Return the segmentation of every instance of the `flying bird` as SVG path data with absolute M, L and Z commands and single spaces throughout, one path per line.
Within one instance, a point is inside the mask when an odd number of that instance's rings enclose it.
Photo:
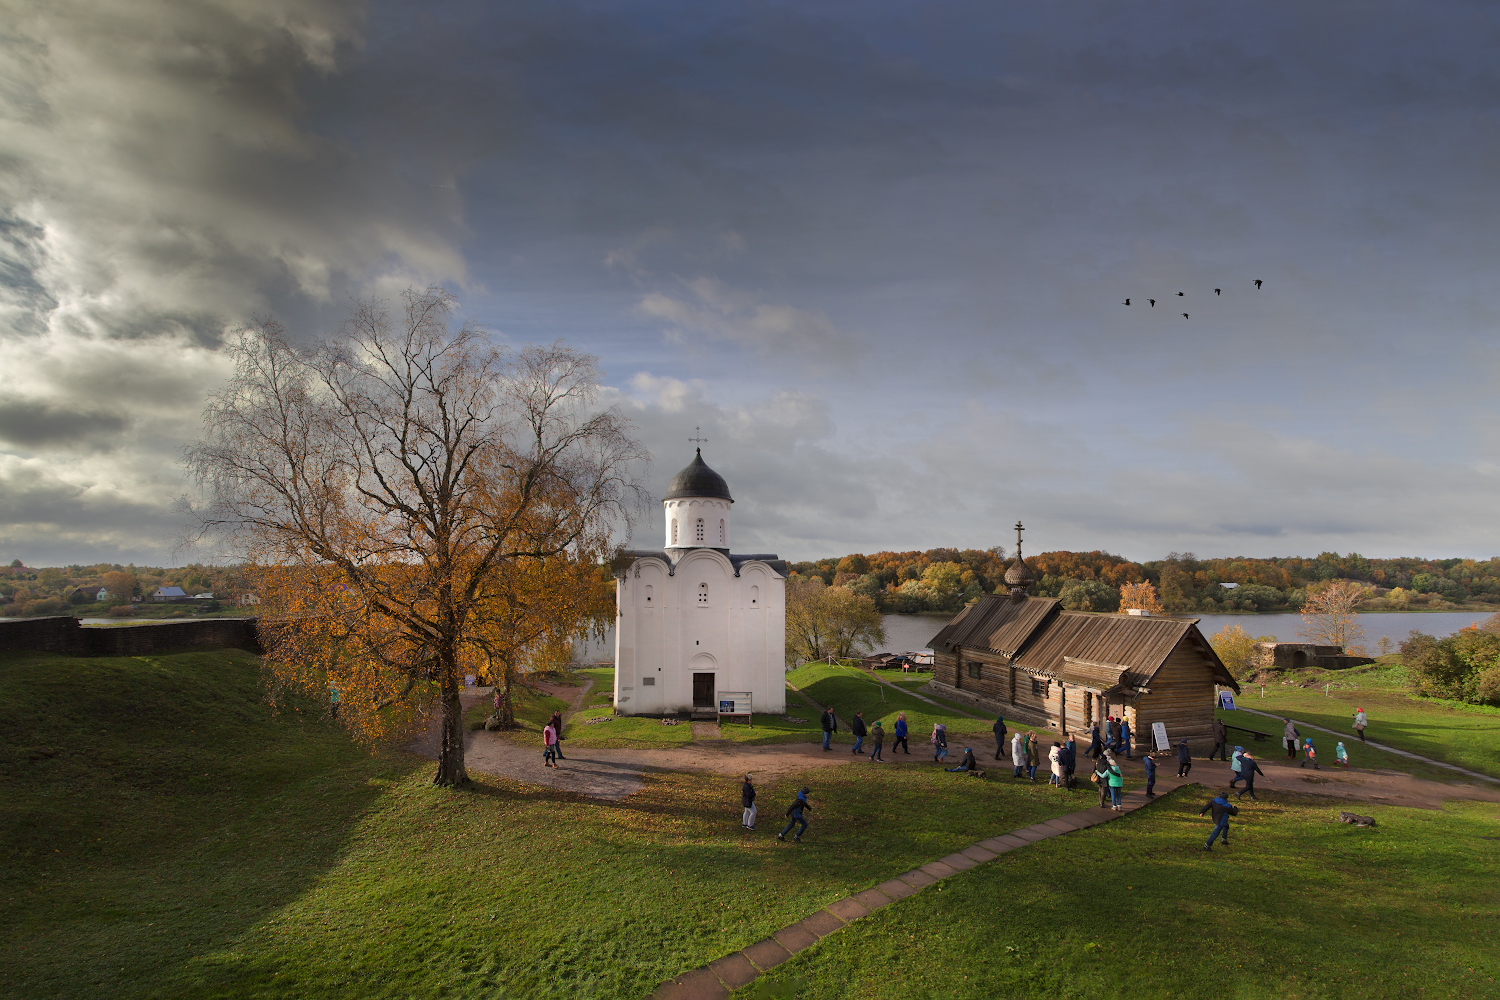
M 1221 294 L 1221 290 L 1220 288 L 1216 288 L 1214 289 L 1216 296 L 1217 296 Z
M 1127 306 L 1131 306 L 1131 302 L 1130 298 L 1126 298 L 1128 299 L 1125 299 L 1123 304 Z
M 1188 313 L 1184 313 L 1182 314 L 1185 320 L 1189 319 L 1189 315 Z
M 1182 297 L 1185 296 L 1185 293 L 1178 291 L 1180 292 L 1176 293 L 1178 297 Z
M 1154 306 L 1156 301 L 1153 297 L 1152 299 L 1148 299 L 1150 306 L 1154 308 Z
M 1254 283 L 1255 287 L 1259 290 L 1262 285 L 1262 279 L 1254 279 Z

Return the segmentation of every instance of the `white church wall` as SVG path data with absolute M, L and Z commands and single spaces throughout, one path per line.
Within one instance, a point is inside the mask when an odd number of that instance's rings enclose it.
M 664 546 L 668 548 L 686 548 L 699 546 L 730 548 L 731 502 L 720 498 L 695 497 L 664 500 L 665 520 Z M 696 527 L 699 519 L 703 520 L 704 534 L 702 541 L 697 538 Z

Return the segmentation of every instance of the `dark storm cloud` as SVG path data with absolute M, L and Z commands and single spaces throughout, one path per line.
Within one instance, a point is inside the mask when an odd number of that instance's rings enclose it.
M 74 444 L 112 437 L 126 427 L 126 421 L 117 414 L 94 412 L 51 404 L 36 405 L 23 401 L 0 398 L 0 440 L 25 448 L 35 448 L 60 444 Z
M 1500 541 L 1488 517 L 1497 474 L 1500 296 L 1491 273 L 1500 245 L 1499 13 L 1479 3 L 769 4 L 216 3 L 192 6 L 140 1 L 21 9 L 0 94 L 13 121 L 0 188 L 0 361 L 31 412 L 129 414 L 96 448 L 24 419 L 0 458 L 0 487 L 44 470 L 43 482 L 113 483 L 131 504 L 173 492 L 175 443 L 192 437 L 221 334 L 256 311 L 277 313 L 299 337 L 334 325 L 350 296 L 442 279 L 509 342 L 566 338 L 599 353 L 658 458 L 653 481 L 672 474 L 695 424 L 736 492 L 740 537 L 792 554 L 1001 541 L 995 527 L 1024 516 L 1050 535 L 1043 547 L 1113 548 L 1144 559 L 1174 548 L 1254 554 L 1330 547 L 1488 554 Z

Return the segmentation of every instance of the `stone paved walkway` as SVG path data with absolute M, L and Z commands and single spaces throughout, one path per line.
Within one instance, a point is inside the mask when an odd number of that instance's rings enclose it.
M 1122 796 L 1123 812 L 1093 807 L 987 839 L 846 898 L 835 901 L 807 917 L 777 931 L 764 940 L 661 984 L 651 995 L 650 1000 L 719 1000 L 754 981 L 758 976 L 855 921 L 899 899 L 906 898 L 946 878 L 993 860 L 1011 850 L 1118 819 L 1153 802 L 1138 789 Z M 1159 773 L 1156 783 L 1159 797 L 1193 781 Z

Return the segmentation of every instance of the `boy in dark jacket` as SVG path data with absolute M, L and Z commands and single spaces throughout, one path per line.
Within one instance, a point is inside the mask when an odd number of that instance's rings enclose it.
M 756 790 L 752 782 L 751 776 L 747 774 L 743 779 L 742 788 L 742 806 L 743 810 L 742 827 L 753 832 L 757 811 L 755 804 Z
M 804 816 L 804 810 L 812 810 L 807 798 L 808 788 L 804 787 L 799 792 L 795 800 L 784 813 L 789 819 L 788 825 L 777 836 L 778 840 L 785 841 L 787 833 L 791 831 L 792 827 L 800 823 L 800 828 L 793 839 L 799 844 L 801 836 L 808 829 L 808 823 Z
M 1002 753 L 1006 748 L 1007 733 L 1008 731 L 1002 714 L 991 727 L 995 738 L 995 750 L 994 759 L 998 761 L 1002 759 Z
M 1145 795 L 1149 798 L 1155 798 L 1153 789 L 1157 771 L 1157 765 L 1152 754 L 1148 754 L 1143 757 L 1142 762 L 1144 768 L 1146 779 Z
M 978 770 L 977 765 L 977 761 L 971 748 L 966 747 L 964 756 L 959 765 L 953 768 L 944 769 L 949 772 L 967 772 L 973 774 L 977 774 Z
M 1177 755 L 1179 763 L 1178 777 L 1186 777 L 1190 771 L 1192 765 L 1189 747 L 1185 738 L 1179 742 L 1177 749 Z
M 1221 837 L 1225 847 L 1229 845 L 1229 821 L 1230 817 L 1237 814 L 1237 807 L 1229 803 L 1222 795 L 1218 795 L 1208 802 L 1200 812 L 1200 816 L 1211 811 L 1215 826 L 1205 846 L 1204 851 L 1210 851 L 1214 840 Z
M 1250 752 L 1246 751 L 1240 755 L 1241 768 L 1239 774 L 1241 779 L 1245 780 L 1245 787 L 1237 794 L 1238 799 L 1248 792 L 1253 800 L 1257 800 L 1254 790 L 1254 779 L 1256 774 L 1265 775 Z

